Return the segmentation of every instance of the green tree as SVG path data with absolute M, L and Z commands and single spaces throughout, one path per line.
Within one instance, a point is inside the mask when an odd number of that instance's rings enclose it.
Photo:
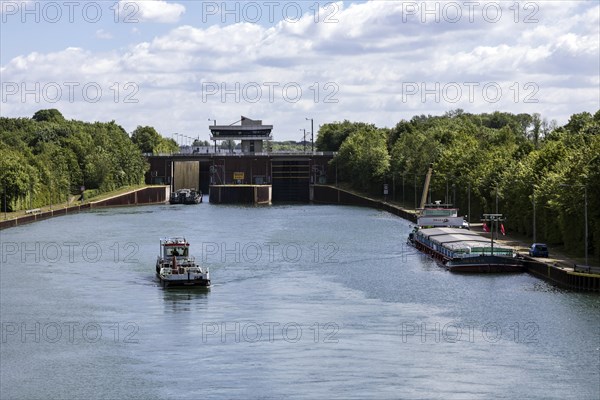
M 158 146 L 160 145 L 161 141 L 161 137 L 155 129 L 155 128 L 148 126 L 138 126 L 133 132 L 131 136 L 132 142 L 137 145 L 140 149 L 142 153 L 153 153 Z
M 34 168 L 30 166 L 24 156 L 18 152 L 10 149 L 0 148 L 0 183 L 2 187 L 2 201 L 7 200 L 2 210 L 6 207 L 7 211 L 12 211 L 20 206 L 16 204 L 19 199 L 31 194 L 30 191 L 36 186 L 36 172 Z
M 365 129 L 374 130 L 376 125 L 359 122 L 351 122 L 347 120 L 341 122 L 328 123 L 321 126 L 317 134 L 316 147 L 318 151 L 338 151 L 345 139 L 352 135 L 354 133 L 360 130 Z
M 387 148 L 387 136 L 385 131 L 365 126 L 357 131 L 346 139 L 342 144 L 337 155 L 332 162 L 338 165 L 339 171 L 343 177 L 348 177 L 355 187 L 367 191 L 382 182 L 390 167 L 390 158 Z
M 65 122 L 63 115 L 56 109 L 47 109 L 43 110 L 39 110 L 33 115 L 32 119 L 39 122 L 50 122 L 61 123 Z

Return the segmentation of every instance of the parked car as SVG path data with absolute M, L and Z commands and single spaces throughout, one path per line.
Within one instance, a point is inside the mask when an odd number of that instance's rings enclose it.
M 536 257 L 548 257 L 549 255 L 548 248 L 546 244 L 540 243 L 536 243 L 532 244 L 529 250 L 529 256 Z

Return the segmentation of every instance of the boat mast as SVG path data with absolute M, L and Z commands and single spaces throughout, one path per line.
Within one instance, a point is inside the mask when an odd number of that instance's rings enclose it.
M 483 214 L 483 218 L 481 221 L 485 223 L 490 222 L 491 222 L 490 230 L 491 238 L 491 255 L 493 255 L 494 247 L 494 222 L 498 227 L 498 222 L 503 221 L 506 219 L 503 215 L 504 214 Z

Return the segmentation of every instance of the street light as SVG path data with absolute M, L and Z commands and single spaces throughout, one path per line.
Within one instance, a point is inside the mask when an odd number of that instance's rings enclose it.
M 584 229 L 585 233 L 584 234 L 585 236 L 584 243 L 585 265 L 588 266 L 588 223 L 587 190 L 587 185 L 571 184 L 561 184 L 562 187 L 575 187 L 584 188 Z
M 214 141 L 214 151 L 216 155 L 217 151 L 216 138 Z M 216 120 L 209 118 L 208 117 L 208 121 L 212 121 L 214 122 L 214 126 L 216 126 L 217 122 Z
M 471 191 L 471 184 L 472 183 L 468 182 L 468 206 L 467 221 L 470 227 L 471 217 L 471 210 L 470 212 L 471 206 L 471 195 L 470 197 Z
M 505 220 L 506 218 L 501 214 L 495 213 L 497 214 L 483 214 L 483 217 L 482 222 L 487 223 L 487 222 L 491 222 L 490 232 L 491 234 L 491 254 L 493 257 L 494 245 L 494 222 L 496 226 L 496 231 L 498 228 L 499 223 Z
M 456 203 L 456 184 L 454 183 L 452 184 L 453 196 L 453 207 L 457 208 Z
M 310 120 L 311 122 L 311 152 L 314 153 L 314 123 L 313 118 L 305 118 L 306 120 Z
M 417 176 L 418 176 L 415 172 L 414 175 L 414 209 L 416 213 L 417 207 Z
M 532 197 L 533 209 L 533 243 L 536 243 L 536 211 L 535 192 L 535 185 L 533 185 Z
M 402 175 L 402 205 L 403 209 L 405 206 L 405 202 L 404 204 L 405 198 L 405 172 L 403 172 Z
M 304 149 L 304 153 L 306 153 L 306 129 L 304 128 L 300 128 L 302 129 L 298 129 L 304 132 L 303 137 L 303 143 Z

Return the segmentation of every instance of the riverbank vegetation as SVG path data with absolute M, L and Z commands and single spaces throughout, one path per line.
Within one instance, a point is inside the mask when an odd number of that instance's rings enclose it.
M 584 239 L 585 195 L 587 190 L 588 236 L 588 252 L 600 261 L 600 110 L 593 115 L 586 112 L 572 115 L 566 125 L 560 126 L 543 118 L 538 114 L 515 114 L 496 112 L 492 114 L 470 114 L 457 109 L 442 116 L 416 116 L 408 121 L 402 120 L 392 129 L 380 128 L 368 123 L 346 121 L 322 125 L 316 143 L 319 151 L 339 151 L 331 165 L 337 168 L 338 179 L 365 193 L 381 195 L 384 183 L 389 185 L 388 197 L 411 208 L 419 204 L 426 172 L 431 163 L 434 169 L 429 199 L 455 204 L 463 215 L 469 212 L 471 222 L 479 222 L 482 213 L 496 213 L 496 208 L 508 218 L 504 224 L 507 229 L 529 236 L 533 235 L 534 206 L 535 212 L 536 240 L 563 245 L 570 252 L 583 254 Z
M 127 186 L 142 184 L 148 167 L 141 150 L 132 140 L 124 129 L 113 121 L 106 123 L 97 122 L 91 123 L 73 120 L 66 120 L 58 110 L 39 110 L 30 118 L 0 118 L 0 198 L 1 210 L 13 211 L 41 207 L 45 205 L 66 202 L 74 195 L 81 195 L 81 189 L 85 187 L 86 195 L 95 195 Z M 140 144 L 145 146 L 148 142 L 140 140 Z M 148 129 L 138 128 L 146 134 Z

